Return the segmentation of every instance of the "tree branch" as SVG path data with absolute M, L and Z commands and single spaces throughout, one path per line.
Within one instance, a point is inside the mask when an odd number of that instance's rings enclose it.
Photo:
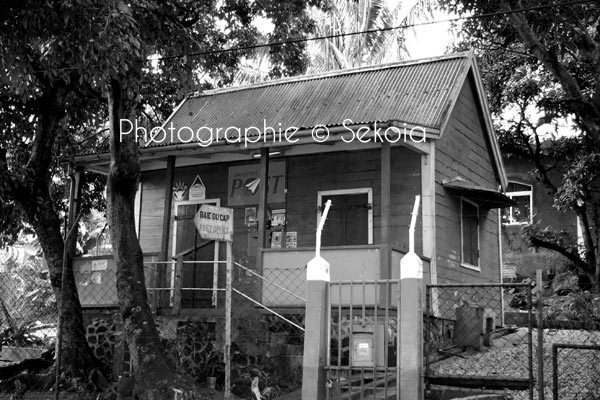
M 586 100 L 576 79 L 568 70 L 555 51 L 546 47 L 531 27 L 525 17 L 522 13 L 512 12 L 507 16 L 523 41 L 549 72 L 553 74 L 558 81 L 565 92 L 567 98 L 572 99 L 571 110 L 579 114 L 583 117 L 582 121 L 595 144 L 600 147 L 600 111 L 596 105 Z M 502 8 L 506 11 L 513 11 L 516 9 L 510 5 L 511 1 L 502 1 Z M 521 7 L 521 1 L 516 1 L 516 8 Z
M 535 247 L 539 247 L 549 249 L 558 252 L 564 256 L 576 265 L 583 271 L 588 272 L 592 272 L 589 265 L 577 255 L 569 251 L 568 249 L 553 242 L 548 241 L 535 237 L 531 237 L 530 240 L 531 244 Z

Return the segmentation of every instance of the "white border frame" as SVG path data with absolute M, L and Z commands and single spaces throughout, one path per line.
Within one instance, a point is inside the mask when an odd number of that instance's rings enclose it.
M 480 228 L 480 208 L 478 204 L 464 197 L 460 197 L 460 237 L 461 239 L 460 244 L 460 248 L 461 266 L 468 269 L 480 272 L 481 270 L 480 264 L 481 256 L 480 252 L 481 246 L 480 239 L 481 235 Z M 474 206 L 477 210 L 478 223 L 477 224 L 477 265 L 470 264 L 464 261 L 464 252 L 463 254 L 464 246 L 464 239 L 463 234 L 464 230 L 463 223 L 463 202 L 469 203 Z
M 527 222 L 518 222 L 513 220 L 513 214 L 514 206 L 509 207 L 509 222 L 503 222 L 504 225 L 524 225 L 533 223 L 533 185 L 527 183 L 511 180 L 507 183 L 513 183 L 529 187 L 531 189 L 528 191 L 518 191 L 510 192 L 508 191 L 504 194 L 511 199 L 517 196 L 529 196 L 529 217 Z
M 317 226 L 321 217 L 322 199 L 323 196 L 339 195 L 352 194 L 367 194 L 370 207 L 368 210 L 368 243 L 369 245 L 373 244 L 373 189 L 369 187 L 364 188 L 356 188 L 346 189 L 328 190 L 318 191 L 317 195 L 318 195 L 317 203 L 318 207 L 317 212 Z

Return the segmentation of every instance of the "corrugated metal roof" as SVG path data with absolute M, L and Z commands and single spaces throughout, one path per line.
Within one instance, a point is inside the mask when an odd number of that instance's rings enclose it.
M 189 128 L 194 132 L 200 130 L 202 139 L 207 139 L 210 134 L 206 126 L 215 132 L 217 128 L 237 127 L 242 130 L 249 127 L 256 127 L 262 130 L 265 125 L 275 129 L 292 127 L 312 128 L 318 125 L 341 126 L 344 120 L 348 119 L 358 124 L 395 120 L 426 128 L 440 129 L 453 103 L 452 96 L 458 95 L 457 86 L 462 85 L 466 68 L 471 61 L 467 52 L 425 60 L 411 61 L 374 67 L 286 79 L 242 87 L 214 90 L 186 99 L 167 121 L 164 127 Z M 152 144 L 148 147 L 181 143 L 176 134 L 174 140 Z M 191 136 L 182 131 L 181 137 L 185 140 Z

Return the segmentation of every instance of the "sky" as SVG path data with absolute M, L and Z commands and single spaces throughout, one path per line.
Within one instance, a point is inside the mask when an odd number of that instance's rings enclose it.
M 446 47 L 451 44 L 452 38 L 450 32 L 451 22 L 439 22 L 441 23 L 430 24 L 421 26 L 417 26 L 407 32 L 406 38 L 407 42 L 406 46 L 411 59 L 434 57 L 444 54 Z M 430 21 L 446 20 L 452 17 L 447 14 L 440 11 L 435 11 L 432 17 L 429 18 Z M 427 21 L 427 18 L 418 18 L 417 23 Z
M 446 47 L 452 42 L 452 37 L 449 32 L 450 26 L 450 22 L 442 22 L 415 27 L 412 29 L 408 29 L 406 33 L 407 47 L 411 59 L 435 57 L 444 54 Z M 436 10 L 431 16 L 425 17 L 418 17 L 415 23 L 430 21 L 446 20 L 453 17 L 442 11 Z M 268 19 L 262 18 L 257 18 L 253 23 L 262 33 L 270 33 L 274 27 Z M 401 12 L 405 14 L 408 10 L 417 0 L 405 0 Z M 400 0 L 389 0 L 386 2 L 392 5 L 396 4 Z

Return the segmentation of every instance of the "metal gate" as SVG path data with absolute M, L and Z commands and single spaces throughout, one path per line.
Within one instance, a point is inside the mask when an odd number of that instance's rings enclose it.
M 329 308 L 327 367 L 327 399 L 399 399 L 399 344 L 400 280 L 351 281 L 329 282 Z
M 519 398 L 533 399 L 534 387 L 533 354 L 533 314 L 532 289 L 531 284 L 519 284 L 484 283 L 480 284 L 449 284 L 427 285 L 426 294 L 424 359 L 426 388 L 430 393 L 439 390 L 452 390 L 462 394 L 472 391 L 476 393 L 506 391 L 520 392 Z M 505 296 L 510 294 L 511 302 L 522 309 L 520 315 L 512 316 L 515 320 L 505 321 Z

